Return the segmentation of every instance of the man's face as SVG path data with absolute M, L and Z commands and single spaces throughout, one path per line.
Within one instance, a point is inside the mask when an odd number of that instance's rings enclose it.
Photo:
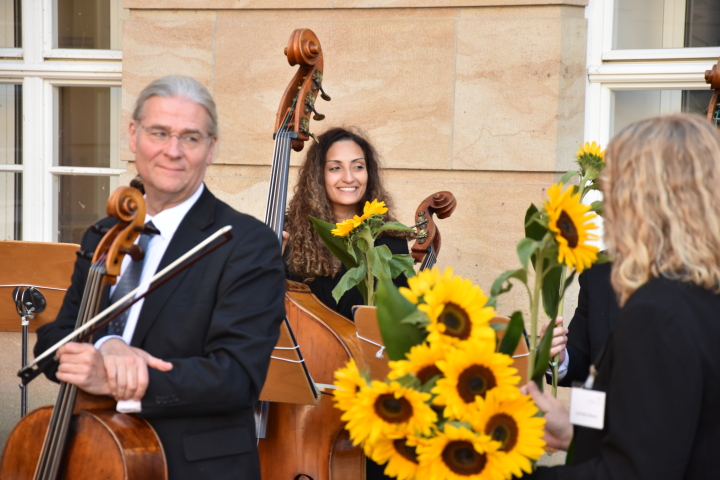
M 144 107 L 144 117 L 140 122 L 131 121 L 129 129 L 129 148 L 135 155 L 137 170 L 143 180 L 148 201 L 160 202 L 166 208 L 181 203 L 192 195 L 202 183 L 206 168 L 212 161 L 215 138 L 207 138 L 208 132 L 209 115 L 203 106 L 184 98 L 153 96 L 146 101 Z M 187 140 L 198 140 L 193 144 Z

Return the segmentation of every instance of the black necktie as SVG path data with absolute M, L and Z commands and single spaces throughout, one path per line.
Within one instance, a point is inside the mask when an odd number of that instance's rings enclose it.
M 139 236 L 138 245 L 144 253 L 142 260 L 135 261 L 131 261 L 125 271 L 121 276 L 111 297 L 111 304 L 115 303 L 133 290 L 138 287 L 142 273 L 145 261 L 148 255 L 147 247 L 151 238 L 151 234 L 144 233 Z M 128 319 L 131 308 L 129 308 L 112 321 L 110 323 L 108 327 L 108 334 L 122 336 Z M 152 222 L 146 224 L 146 231 L 156 230 Z

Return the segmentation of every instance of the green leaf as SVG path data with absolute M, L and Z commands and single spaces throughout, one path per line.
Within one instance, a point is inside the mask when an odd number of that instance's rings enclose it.
M 397 278 L 403 272 L 407 278 L 413 278 L 416 274 L 413 267 L 414 263 L 414 258 L 409 254 L 394 254 L 389 262 L 391 277 L 393 279 Z
M 365 264 L 363 264 L 359 266 L 351 269 L 346 272 L 332 291 L 333 297 L 337 303 L 345 292 L 358 284 L 364 280 L 367 272 Z
M 602 252 L 598 252 L 597 256 L 597 260 L 593 263 L 596 265 L 610 262 L 611 260 L 609 256 L 606 253 Z
M 577 171 L 570 171 L 562 176 L 559 182 L 560 183 L 564 184 L 566 183 L 572 178 L 577 175 L 579 176 L 581 174 Z
M 542 296 L 543 308 L 548 318 L 556 318 L 558 311 L 560 296 L 560 284 L 562 272 L 562 268 L 566 267 L 562 264 L 558 264 L 549 271 L 544 277 L 542 287 Z
M 496 306 L 497 297 L 501 294 L 505 293 L 511 290 L 513 284 L 509 282 L 509 279 L 514 278 L 519 280 L 525 284 L 527 284 L 527 273 L 525 269 L 516 269 L 514 270 L 509 270 L 502 273 L 492 284 L 490 294 L 491 292 L 490 298 L 487 303 L 488 306 Z
M 420 389 L 421 393 L 428 393 L 430 394 L 432 390 L 435 386 L 437 382 L 443 376 L 439 375 L 434 375 L 424 383 Z
M 358 263 L 355 257 L 349 253 L 344 241 L 343 242 L 343 237 L 337 237 L 330 233 L 335 227 L 335 225 L 310 216 L 311 221 L 315 230 L 318 234 L 323 242 L 334 256 L 339 259 L 348 270 L 358 266 Z
M 370 248 L 365 238 L 361 237 L 360 237 L 356 239 L 355 244 L 360 251 L 367 254 Z
M 533 369 L 532 379 L 542 391 L 542 383 L 545 373 L 549 366 L 549 361 L 550 357 L 549 354 L 552 341 L 553 332 L 555 325 L 555 318 L 551 317 L 550 323 L 547 328 L 539 344 Z
M 538 208 L 532 203 L 526 212 L 525 219 L 525 236 L 532 239 L 537 241 L 541 241 L 544 237 L 548 229 L 541 224 L 531 219 L 538 214 Z
M 412 232 L 414 231 L 414 229 L 403 224 L 399 222 L 388 222 L 381 226 L 376 232 L 379 233 L 389 230 L 399 231 Z
M 524 327 L 524 323 L 523 316 L 521 311 L 514 311 L 511 317 L 500 345 L 499 352 L 508 355 L 512 356 L 515 351 L 523 333 Z
M 429 316 L 424 312 L 418 309 L 415 310 L 415 311 L 401 320 L 399 322 L 421 327 L 425 328 L 425 326 L 430 324 Z
M 398 378 L 391 381 L 399 382 L 401 386 L 405 388 L 411 388 L 417 390 L 421 389 L 421 384 L 418 378 L 410 373 Z
M 376 296 L 378 324 L 389 359 L 395 361 L 403 359 L 413 346 L 421 344 L 424 340 L 426 335 L 424 330 L 410 324 L 401 322 L 401 320 L 407 318 L 417 310 L 415 306 L 401 295 L 398 290 L 388 277 L 378 279 Z
M 382 245 L 380 246 L 371 248 L 367 252 L 367 257 L 368 265 L 371 270 L 374 277 L 379 278 L 383 276 L 389 277 L 391 273 L 388 263 L 392 257 L 392 253 L 386 245 Z
M 596 213 L 600 216 L 604 215 L 603 214 L 603 205 L 602 201 L 598 200 L 597 201 L 592 201 L 590 210 Z
M 519 259 L 525 270 L 527 270 L 530 258 L 535 252 L 539 246 L 538 242 L 530 238 L 526 237 L 519 241 L 516 248 Z

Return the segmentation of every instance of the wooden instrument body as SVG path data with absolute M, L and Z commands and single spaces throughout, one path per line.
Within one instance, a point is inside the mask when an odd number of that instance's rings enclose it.
M 117 413 L 112 409 L 102 407 L 116 403 L 110 398 L 94 397 L 80 392 L 76 401 L 75 411 L 68 435 L 67 450 L 73 454 L 64 456 L 57 480 L 87 480 L 168 479 L 167 468 L 164 452 L 155 432 L 148 422 L 133 415 Z M 0 477 L 4 480 L 28 480 L 33 479 L 53 410 L 53 406 L 44 406 L 29 412 L 15 427 L 8 438 L 0 466 Z
M 62 382 L 55 407 L 45 406 L 32 411 L 21 419 L 9 436 L 0 463 L 0 480 L 168 480 L 168 470 L 162 445 L 157 434 L 147 421 L 128 414 L 116 413 L 116 402 L 110 397 L 90 395 L 69 384 Z M 133 187 L 118 187 L 108 199 L 107 213 L 121 220 L 105 234 L 96 250 L 88 276 L 76 328 L 86 323 L 98 310 L 103 289 L 108 285 L 113 285 L 120 272 L 123 256 L 132 251 L 135 240 L 142 230 L 145 216 L 145 206 L 142 194 Z
M 301 405 L 285 403 L 270 403 L 266 438 L 260 440 L 258 445 L 261 462 L 261 472 L 263 480 L 285 480 L 299 478 L 306 475 L 314 480 L 365 480 L 365 457 L 360 447 L 354 447 L 340 419 L 342 412 L 333 407 L 333 395 L 323 394 L 317 405 Z M 353 357 L 360 368 L 364 368 L 364 360 L 354 325 L 351 321 L 331 310 L 316 298 L 306 285 L 288 281 L 285 303 L 287 317 L 311 375 L 315 383 L 332 384 L 334 371 L 344 366 Z

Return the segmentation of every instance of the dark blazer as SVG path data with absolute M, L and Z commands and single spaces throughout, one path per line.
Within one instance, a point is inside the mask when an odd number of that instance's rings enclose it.
M 284 273 L 278 240 L 269 228 L 252 217 L 238 212 L 216 198 L 206 188 L 179 226 L 159 266 L 158 271 L 223 226 L 232 225 L 233 239 L 150 294 L 145 300 L 131 344 L 173 364 L 171 372 L 161 372 L 151 369 L 149 387 L 142 401 L 142 417 L 147 418 L 160 437 L 167 457 L 171 480 L 228 479 L 258 480 L 260 476 L 256 444 L 253 409 L 265 379 L 270 355 L 279 335 L 279 324 L 284 315 Z M 39 329 L 35 355 L 39 354 L 69 332 L 75 321 L 90 261 L 79 258 L 62 308 L 56 321 Z M 82 238 L 82 250 L 93 251 L 101 238 L 88 230 Z M 115 219 L 105 219 L 100 222 L 106 226 L 115 223 Z
M 539 469 L 531 478 L 544 479 L 708 480 L 718 478 L 715 453 L 720 442 L 720 351 L 717 345 L 720 329 L 717 313 L 720 309 L 720 295 L 693 285 L 663 278 L 655 278 L 636 291 L 621 310 L 606 353 L 600 363 L 595 388 L 607 392 L 604 430 L 575 427 L 575 454 L 573 466 Z
M 569 325 L 567 351 L 569 358 L 568 370 L 566 376 L 557 384 L 564 387 L 570 387 L 574 381 L 584 382 L 588 376 L 589 368 L 605 345 L 615 324 L 619 311 L 616 295 L 610 283 L 611 263 L 596 265 L 582 273 L 579 278 L 580 289 L 577 308 Z M 548 375 L 548 384 L 552 376 Z

